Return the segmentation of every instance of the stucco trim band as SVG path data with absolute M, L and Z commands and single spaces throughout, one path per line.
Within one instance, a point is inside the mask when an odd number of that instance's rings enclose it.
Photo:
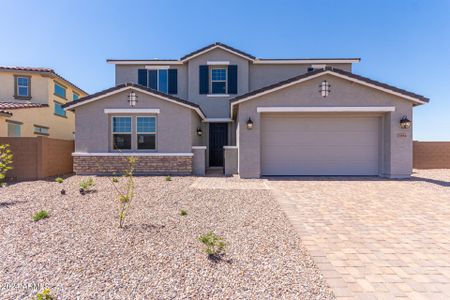
M 140 156 L 184 156 L 188 157 L 193 156 L 193 153 L 146 153 L 126 152 L 117 153 L 119 152 L 96 153 L 95 153 L 73 152 L 75 153 L 72 153 L 72 156 L 122 156 L 126 157 L 133 156 L 139 157 Z
M 192 149 L 196 149 L 205 150 L 207 149 L 207 146 L 192 146 Z
M 257 112 L 260 113 L 286 112 L 391 112 L 395 111 L 395 107 L 391 106 L 385 107 L 257 107 Z
M 141 113 L 145 113 L 160 114 L 160 109 L 104 109 L 104 113 L 106 114 L 123 113 L 137 113 L 137 114 Z

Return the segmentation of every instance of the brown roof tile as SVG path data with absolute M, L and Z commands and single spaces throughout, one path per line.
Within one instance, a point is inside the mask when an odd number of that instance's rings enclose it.
M 48 107 L 48 105 L 46 104 L 32 103 L 26 102 L 22 103 L 18 102 L 0 102 L 0 110 L 11 110 L 18 109 L 35 108 L 39 108 Z

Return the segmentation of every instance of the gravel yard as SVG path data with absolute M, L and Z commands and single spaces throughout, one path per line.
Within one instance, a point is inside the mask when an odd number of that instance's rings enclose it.
M 175 177 L 169 182 L 163 177 L 136 177 L 136 196 L 124 229 L 118 229 L 117 207 L 114 192 L 108 177 L 95 177 L 97 191 L 83 196 L 78 193 L 79 182 L 86 177 L 74 176 L 69 178 L 61 185 L 54 182 L 39 181 L 19 183 L 0 189 L 0 299 L 28 299 L 33 293 L 33 288 L 13 285 L 35 284 L 50 288 L 62 299 L 179 299 L 183 298 L 212 299 L 266 299 L 270 298 L 299 299 L 330 299 L 334 298 L 314 263 L 303 247 L 294 230 L 272 196 L 270 190 L 258 189 L 197 189 L 191 187 L 196 177 Z M 198 240 L 199 236 L 212 230 L 225 238 L 228 245 L 226 254 L 221 262 L 211 262 L 203 251 L 203 246 Z M 42 209 L 48 210 L 51 217 L 36 222 L 32 222 L 32 214 Z M 59 193 L 62 186 L 68 194 L 63 196 Z M 187 216 L 179 215 L 181 209 L 187 210 Z

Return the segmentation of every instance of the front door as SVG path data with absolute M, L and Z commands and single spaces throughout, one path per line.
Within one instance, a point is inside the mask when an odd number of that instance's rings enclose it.
M 224 167 L 224 153 L 223 146 L 228 145 L 228 123 L 209 123 L 209 167 Z

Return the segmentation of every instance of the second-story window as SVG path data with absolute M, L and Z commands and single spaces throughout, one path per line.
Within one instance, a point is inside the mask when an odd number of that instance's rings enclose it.
M 66 88 L 59 84 L 55 82 L 54 87 L 54 93 L 55 95 L 60 97 L 66 99 Z
M 73 101 L 75 101 L 79 99 L 79 95 L 77 93 L 73 93 Z
M 30 85 L 31 78 L 28 76 L 16 76 L 15 79 L 15 88 L 16 86 L 15 93 L 15 97 L 18 98 L 31 98 Z
M 138 84 L 145 86 L 163 93 L 170 94 L 177 94 L 177 69 L 138 69 Z
M 227 88 L 227 69 L 224 67 L 212 67 L 211 70 L 211 85 L 210 89 L 212 94 L 226 94 Z
M 55 101 L 54 104 L 54 114 L 59 116 L 66 117 L 66 112 L 63 108 L 61 103 Z

